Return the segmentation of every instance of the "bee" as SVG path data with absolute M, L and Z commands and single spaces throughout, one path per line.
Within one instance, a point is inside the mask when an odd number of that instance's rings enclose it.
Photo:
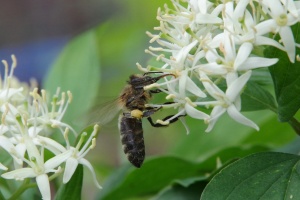
M 142 119 L 146 117 L 153 127 L 162 127 L 168 125 L 153 122 L 151 116 L 163 107 L 148 107 L 146 105 L 153 95 L 162 91 L 159 89 L 149 90 L 145 90 L 144 87 L 154 83 L 167 76 L 176 76 L 173 74 L 164 74 L 154 77 L 150 76 L 150 74 L 157 74 L 162 72 L 149 72 L 142 75 L 131 75 L 126 85 L 117 99 L 117 100 L 107 104 L 99 109 L 95 108 L 90 112 L 90 122 L 94 121 L 94 117 L 98 120 L 97 124 L 104 125 L 110 122 L 120 111 L 118 126 L 123 150 L 127 157 L 127 158 L 135 167 L 140 168 L 143 163 L 145 156 L 145 147 L 143 134 Z M 181 115 L 174 118 L 172 114 L 164 118 L 163 121 L 168 120 L 169 124 L 178 120 Z M 174 103 L 172 102 L 168 102 L 163 104 Z
M 143 133 L 142 122 L 142 118 L 147 118 L 151 125 L 155 127 L 161 127 L 166 125 L 159 124 L 152 121 L 151 116 L 153 114 L 161 108 L 146 107 L 146 105 L 151 98 L 153 94 L 161 92 L 159 89 L 153 90 L 144 90 L 144 87 L 154 83 L 164 77 L 169 76 L 176 76 L 173 74 L 164 74 L 156 77 L 152 77 L 147 74 L 152 73 L 160 73 L 158 72 L 150 72 L 143 75 L 131 75 L 127 84 L 121 93 L 119 97 L 119 104 L 122 108 L 122 113 L 119 118 L 119 128 L 121 140 L 123 147 L 124 152 L 127 156 L 127 158 L 135 167 L 140 168 L 143 163 L 145 156 L 145 147 Z M 177 121 L 178 117 L 171 120 L 170 119 L 170 123 Z M 168 116 L 162 120 L 166 120 L 173 116 Z

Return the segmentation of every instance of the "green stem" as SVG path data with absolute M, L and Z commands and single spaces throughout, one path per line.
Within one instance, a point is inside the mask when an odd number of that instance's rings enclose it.
M 36 185 L 36 183 L 31 183 L 30 185 L 30 179 L 25 179 L 22 184 L 9 199 L 8 197 L 8 200 L 15 200 L 19 199 L 19 196 L 25 191 L 29 188 L 37 186 Z
M 289 123 L 296 133 L 300 136 L 300 122 L 293 117 L 289 122 Z

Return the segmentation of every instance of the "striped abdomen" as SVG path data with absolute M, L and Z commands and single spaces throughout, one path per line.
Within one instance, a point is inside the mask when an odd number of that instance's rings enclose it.
M 132 164 L 138 168 L 140 168 L 144 160 L 145 154 L 145 150 L 143 134 L 142 123 L 141 119 L 129 117 L 122 115 L 120 119 L 119 126 L 124 153 L 126 154 L 128 159 Z

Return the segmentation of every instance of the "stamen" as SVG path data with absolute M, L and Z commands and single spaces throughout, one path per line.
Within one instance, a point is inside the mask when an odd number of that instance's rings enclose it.
M 94 149 L 96 146 L 96 138 L 93 138 L 92 141 L 92 146 L 91 144 L 90 149 Z
M 87 135 L 87 133 L 85 132 L 83 132 L 80 137 L 80 139 L 76 146 L 77 151 L 79 151 L 79 150 L 81 146 L 84 141 L 84 140 Z
M 185 97 L 185 98 L 186 102 L 193 107 L 194 107 L 198 106 L 189 99 L 191 98 Z
M 66 142 L 66 143 L 68 150 L 70 146 L 69 137 L 68 139 L 69 133 L 69 129 L 70 128 L 66 127 L 64 132 L 63 135 Z
M 92 133 L 91 132 L 90 136 L 87 141 L 86 141 L 84 145 L 81 149 L 79 153 L 79 156 L 80 154 L 82 158 L 84 153 L 84 155 L 90 150 L 86 150 L 91 141 L 93 140 L 95 136 L 98 132 L 99 126 L 96 124 L 94 127 L 94 129 Z
M 5 121 L 5 119 L 9 111 L 9 107 L 7 103 L 5 105 L 5 110 L 3 114 L 2 115 L 1 120 L 2 124 L 6 124 Z
M 176 97 L 176 95 L 172 94 L 170 94 L 166 96 L 167 101 L 168 100 L 177 98 Z
M 68 101 L 69 105 L 72 101 L 73 97 L 71 92 L 69 91 L 67 91 L 68 99 Z
M 160 47 L 155 47 L 157 48 L 150 46 L 149 45 L 149 49 L 152 51 L 163 51 L 164 49 Z
M 15 67 L 16 69 L 17 64 L 17 60 L 15 56 L 16 55 L 11 55 L 12 63 L 10 71 L 10 75 L 8 76 L 12 77 L 14 72 Z
M 3 82 L 4 82 L 3 88 L 7 88 L 8 87 L 7 83 L 8 73 L 8 64 L 6 60 L 2 60 L 2 62 L 4 66 L 4 78 Z
M 43 101 L 46 102 L 47 102 L 46 93 L 46 92 L 43 88 L 41 91 Z
M 161 85 L 157 83 L 152 83 L 154 84 L 149 84 L 151 85 L 144 86 L 144 90 L 148 90 L 154 88 L 154 87 L 158 87 Z
M 169 125 L 170 122 L 168 121 L 157 120 L 156 123 L 163 125 Z
M 149 70 L 145 68 L 144 68 L 138 63 L 136 63 L 137 68 L 141 71 L 144 72 L 149 72 Z

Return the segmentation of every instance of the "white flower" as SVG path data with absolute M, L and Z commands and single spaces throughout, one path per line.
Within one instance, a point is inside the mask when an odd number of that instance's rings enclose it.
M 221 90 L 203 73 L 201 73 L 201 78 L 205 87 L 207 91 L 217 101 L 213 102 L 208 102 L 205 104 L 214 104 L 214 107 L 211 113 L 210 117 L 211 118 L 207 121 L 209 125 L 205 132 L 211 131 L 217 120 L 223 113 L 227 112 L 231 118 L 240 123 L 253 128 L 259 131 L 259 127 L 254 123 L 245 117 L 240 113 L 240 100 L 239 96 L 243 88 L 249 79 L 251 75 L 251 70 L 242 75 L 230 84 L 227 89 L 225 93 Z
M 61 99 L 59 99 L 59 88 L 54 96 L 53 96 L 50 109 L 48 106 L 48 102 L 46 92 L 45 90 L 41 90 L 41 96 L 38 92 L 38 90 L 36 87 L 30 94 L 33 98 L 32 104 L 29 104 L 29 111 L 30 115 L 27 123 L 33 124 L 37 128 L 34 134 L 39 134 L 39 130 L 47 130 L 48 127 L 57 128 L 61 129 L 60 130 L 62 134 L 65 128 L 69 128 L 76 136 L 76 131 L 66 123 L 62 122 L 62 119 L 68 107 L 72 100 L 72 95 L 70 91 L 67 92 L 68 99 L 66 99 L 66 93 L 64 92 L 61 93 Z
M 193 67 L 196 69 L 198 68 L 200 73 L 204 72 L 210 75 L 221 75 L 228 76 L 228 75 L 236 77 L 238 76 L 238 72 L 250 70 L 263 67 L 267 67 L 274 64 L 279 60 L 276 58 L 272 59 L 259 57 L 249 56 L 253 48 L 253 44 L 246 42 L 241 45 L 236 54 L 236 45 L 232 37 L 228 34 L 224 34 L 223 42 L 219 45 L 223 48 L 220 49 L 225 57 L 218 55 L 216 51 L 212 52 L 207 56 L 208 62 L 207 64 L 200 64 Z
M 255 124 L 240 114 L 241 98 L 238 94 L 242 92 L 242 87 L 237 87 L 237 83 L 245 86 L 251 75 L 251 71 L 259 68 L 272 66 L 278 62 L 278 58 L 265 58 L 263 54 L 266 47 L 271 46 L 287 52 L 291 63 L 295 58 L 295 48 L 300 46 L 295 43 L 293 34 L 290 27 L 299 21 L 300 5 L 298 1 L 286 0 L 255 0 L 223 1 L 191 0 L 185 1 L 173 0 L 173 9 L 165 5 L 165 11 L 159 8 L 157 18 L 160 22 L 160 26 L 154 28 L 159 34 L 146 33 L 152 38 L 150 42 L 157 42 L 158 47 L 150 47 L 146 52 L 156 57 L 156 60 L 161 62 L 161 66 L 149 66 L 145 69 L 138 65 L 139 69 L 144 72 L 155 71 L 172 74 L 175 78 L 165 77 L 162 82 L 152 84 L 144 88 L 147 89 L 155 87 L 166 93 L 166 100 L 172 99 L 175 103 L 150 105 L 155 107 L 174 108 L 179 110 L 174 116 L 158 123 L 166 124 L 179 116 L 186 115 L 209 122 L 209 127 L 207 131 L 211 130 L 219 117 L 226 111 L 234 120 L 259 130 Z M 208 121 L 206 112 L 201 111 L 213 105 L 213 110 Z M 217 87 L 225 78 L 226 84 L 225 93 Z M 276 37 L 272 38 L 269 33 L 278 33 L 282 39 L 277 42 Z M 216 101 L 208 101 L 207 95 L 215 97 Z M 220 93 L 220 99 L 211 94 L 215 92 Z
M 284 7 L 284 5 L 278 0 L 262 0 L 263 4 L 268 8 L 268 11 L 272 18 L 265 21 L 263 21 L 255 26 L 255 30 L 257 31 L 257 35 L 263 35 L 267 33 L 279 33 L 282 42 L 284 46 L 290 60 L 293 63 L 295 59 L 296 49 L 294 38 L 291 28 L 292 24 L 293 25 L 299 21 L 299 17 L 297 9 L 293 1 L 289 0 L 287 1 L 288 7 Z
M 56 173 L 61 171 L 56 168 L 62 163 L 70 156 L 71 152 L 66 152 L 53 157 L 45 162 L 44 161 L 44 155 L 41 154 L 29 136 L 25 134 L 24 136 L 24 140 L 29 159 L 22 158 L 27 163 L 28 167 L 18 169 L 2 174 L 1 176 L 6 179 L 11 179 L 22 180 L 26 178 L 35 178 L 39 189 L 42 195 L 43 199 L 47 199 L 51 200 L 50 186 L 47 173 Z
M 93 180 L 96 186 L 100 189 L 102 188 L 98 182 L 93 168 L 89 161 L 84 158 L 84 157 L 89 151 L 90 150 L 94 148 L 96 144 L 95 141 L 95 137 L 99 129 L 99 125 L 95 125 L 93 131 L 90 136 L 82 147 L 81 146 L 85 139 L 86 133 L 84 132 L 81 136 L 80 140 L 75 148 L 70 146 L 68 146 L 68 150 L 67 151 L 69 156 L 66 161 L 65 169 L 63 177 L 63 183 L 67 183 L 70 180 L 74 173 L 79 163 L 83 165 L 89 169 L 93 176 Z M 69 145 L 68 139 L 68 135 L 69 134 L 65 133 L 65 138 L 67 142 L 67 145 Z M 92 143 L 91 145 L 89 144 Z
M 189 76 L 189 70 L 184 70 L 179 74 L 179 77 L 175 79 L 171 79 L 161 84 L 155 84 L 147 86 L 143 89 L 150 89 L 153 87 L 158 87 L 164 92 L 168 94 L 166 98 L 169 102 L 171 99 L 174 103 L 164 104 L 150 104 L 147 106 L 154 107 L 172 108 L 178 109 L 178 112 L 171 117 L 164 121 L 158 119 L 157 122 L 163 125 L 168 125 L 170 121 L 176 118 L 181 116 L 188 115 L 194 118 L 199 119 L 207 119 L 210 117 L 206 113 L 202 112 L 197 109 L 195 104 L 191 100 L 191 99 L 187 97 L 187 93 L 192 94 L 200 98 L 205 98 L 206 94 L 199 88 L 197 86 L 192 80 Z M 189 130 L 188 128 L 183 120 L 181 120 L 185 127 L 189 134 Z M 166 90 L 162 88 L 164 85 L 168 85 Z
M 1 77 L 0 80 L 0 105 L 2 106 L 4 103 L 9 101 L 15 105 L 17 105 L 21 104 L 26 100 L 24 94 L 22 93 L 24 89 L 21 85 L 13 75 L 15 69 L 17 65 L 17 61 L 15 56 L 13 55 L 11 56 L 12 62 L 11 66 L 9 71 L 9 67 L 8 64 L 5 60 L 1 60 L 4 66 L 4 75 L 3 80 Z
M 10 167 L 8 162 L 7 167 L 0 163 L 0 169 L 3 170 L 13 169 L 1 175 L 5 179 L 23 180 L 27 178 L 35 178 L 38 187 L 43 199 L 51 199 L 49 177 L 54 178 L 58 173 L 62 172 L 62 165 L 66 162 L 66 169 L 64 177 L 65 183 L 70 179 L 74 171 L 79 163 L 88 167 L 95 177 L 92 165 L 87 160 L 83 158 L 91 148 L 95 147 L 95 134 L 99 128 L 95 127 L 91 137 L 80 150 L 80 147 L 83 141 L 82 137 L 76 148 L 71 147 L 67 139 L 67 148 L 49 137 L 55 130 L 60 130 L 65 137 L 70 129 L 76 136 L 76 133 L 70 125 L 62 121 L 63 117 L 72 98 L 71 92 L 61 93 L 61 97 L 59 97 L 59 89 L 52 99 L 50 108 L 45 89 L 39 94 L 38 89 L 34 88 L 31 93 L 28 85 L 19 83 L 13 76 L 13 72 L 16 65 L 16 58 L 12 56 L 13 63 L 10 71 L 6 61 L 2 61 L 5 68 L 4 78 L 0 80 L 0 111 L 1 115 L 0 134 L 0 145 L 13 159 L 13 165 Z M 51 157 L 45 160 L 44 153 L 45 149 L 51 152 Z M 88 149 L 88 146 L 92 139 L 92 144 Z M 96 180 L 97 187 L 101 187 Z

